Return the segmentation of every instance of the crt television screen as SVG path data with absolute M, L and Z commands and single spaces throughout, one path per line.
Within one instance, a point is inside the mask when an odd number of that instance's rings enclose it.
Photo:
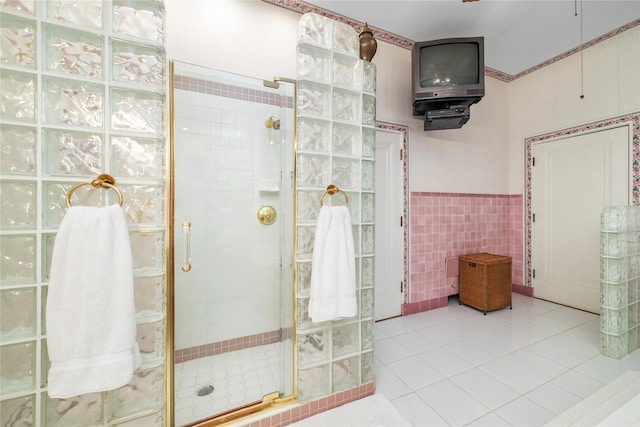
M 454 43 L 420 47 L 420 86 L 424 88 L 431 87 L 476 84 L 479 82 L 479 48 L 477 44 L 465 42 L 466 43 Z

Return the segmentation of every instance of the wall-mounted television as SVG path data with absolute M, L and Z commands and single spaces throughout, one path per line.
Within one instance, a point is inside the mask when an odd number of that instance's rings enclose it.
M 484 77 L 484 37 L 466 37 L 464 38 L 451 38 L 415 43 L 412 50 L 412 77 L 413 99 L 413 115 L 418 116 L 424 115 L 427 111 L 443 109 L 463 105 L 468 106 L 480 101 L 485 94 Z

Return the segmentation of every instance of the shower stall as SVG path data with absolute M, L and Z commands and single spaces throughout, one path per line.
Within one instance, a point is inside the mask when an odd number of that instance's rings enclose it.
M 294 288 L 294 106 L 295 84 L 277 80 L 269 82 L 183 63 L 172 62 L 172 206 L 174 277 L 172 290 L 174 301 L 173 349 L 174 361 L 173 387 L 175 425 L 186 425 L 212 418 L 227 419 L 239 410 L 276 404 L 294 395 Z

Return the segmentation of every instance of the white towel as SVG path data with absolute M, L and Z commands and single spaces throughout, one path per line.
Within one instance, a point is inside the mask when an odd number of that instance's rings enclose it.
M 135 369 L 141 364 L 140 352 L 136 340 L 136 325 L 134 299 L 132 255 L 126 221 L 121 206 L 114 205 L 100 208 L 80 206 L 70 208 L 62 220 L 56 239 L 52 257 L 46 310 L 47 346 L 50 362 L 48 378 L 48 395 L 53 398 L 66 398 L 82 394 L 115 389 L 130 383 Z
M 347 206 L 322 206 L 316 225 L 312 263 L 311 284 L 309 307 L 309 316 L 313 322 L 319 322 L 357 316 L 357 310 L 355 260 L 353 236 L 350 216 Z

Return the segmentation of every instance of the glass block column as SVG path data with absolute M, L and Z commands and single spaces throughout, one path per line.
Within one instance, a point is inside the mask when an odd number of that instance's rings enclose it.
M 116 0 L 107 2 L 92 0 L 0 0 L 0 253 L 0 425 L 62 426 L 66 425 L 123 426 L 130 425 L 165 426 L 165 174 L 167 106 L 165 94 L 164 5 L 163 0 Z M 123 207 L 129 226 L 135 273 L 135 299 L 138 326 L 137 337 L 144 362 L 129 385 L 109 392 L 88 394 L 67 399 L 49 399 L 47 392 L 48 363 L 45 312 L 50 261 L 58 227 L 66 211 L 65 195 L 74 184 L 90 181 L 104 173 L 114 176 L 125 201 Z M 74 192 L 73 205 L 102 206 L 118 202 L 116 192 L 85 186 Z
M 612 358 L 619 359 L 638 348 L 640 341 L 640 206 L 626 206 L 622 207 L 608 207 L 604 209 L 601 216 L 601 353 Z
M 297 205 L 296 210 L 297 252 L 297 380 L 299 401 L 306 401 L 343 391 L 374 380 L 373 352 L 374 296 L 374 176 L 376 68 L 374 64 L 360 60 L 358 34 L 349 26 L 312 13 L 302 16 L 298 23 L 297 57 L 298 94 L 297 99 L 297 143 L 296 166 Z M 312 323 L 308 315 L 313 248 L 315 226 L 320 209 L 320 198 L 330 183 L 347 192 L 355 245 L 358 306 L 358 316 L 337 321 Z M 325 204 L 344 205 L 345 201 L 341 193 L 323 198 Z

